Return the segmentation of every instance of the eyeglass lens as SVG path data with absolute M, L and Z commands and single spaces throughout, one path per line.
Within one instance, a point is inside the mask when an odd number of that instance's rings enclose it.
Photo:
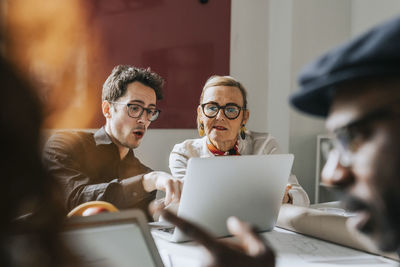
M 212 103 L 207 103 L 202 105 L 204 114 L 209 117 L 215 117 L 218 113 L 220 109 L 223 109 L 224 115 L 229 119 L 234 119 L 238 117 L 240 113 L 241 109 L 240 107 L 232 104 L 231 105 L 219 106 L 218 104 Z
M 128 104 L 128 114 L 130 117 L 137 118 L 141 116 L 142 116 L 143 112 L 146 111 L 147 118 L 149 121 L 153 121 L 157 119 L 159 115 L 160 111 L 156 109 L 145 108 L 139 105 L 133 104 Z
M 351 165 L 352 161 L 352 151 L 348 150 L 347 146 L 340 140 L 338 136 L 337 136 L 332 139 L 327 140 L 321 143 L 320 152 L 321 150 L 323 161 L 327 161 L 331 153 L 338 153 L 340 165 L 344 167 L 348 167 Z

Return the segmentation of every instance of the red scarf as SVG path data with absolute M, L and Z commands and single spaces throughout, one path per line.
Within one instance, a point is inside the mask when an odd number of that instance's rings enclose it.
M 218 149 L 210 142 L 207 142 L 207 146 L 210 152 L 216 156 L 236 155 L 240 155 L 240 153 L 238 151 L 238 141 L 234 146 L 234 147 L 229 150 L 225 152 Z

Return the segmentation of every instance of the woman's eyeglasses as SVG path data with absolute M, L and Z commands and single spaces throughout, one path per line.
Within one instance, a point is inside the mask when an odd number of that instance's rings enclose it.
M 205 116 L 209 118 L 213 118 L 216 117 L 220 109 L 222 109 L 224 114 L 228 119 L 232 120 L 237 118 L 240 114 L 241 110 L 245 110 L 245 108 L 241 107 L 238 105 L 233 103 L 229 103 L 223 106 L 221 106 L 218 104 L 214 102 L 210 102 L 208 103 L 204 103 L 200 105 Z

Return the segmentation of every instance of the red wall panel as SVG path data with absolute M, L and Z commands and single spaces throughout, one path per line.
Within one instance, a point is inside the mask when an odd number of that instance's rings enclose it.
M 231 0 L 210 0 L 204 4 L 197 0 L 96 0 L 92 0 L 88 6 L 92 28 L 100 33 L 101 39 L 100 47 L 104 54 L 94 58 L 89 64 L 91 71 L 95 71 L 103 79 L 97 83 L 100 88 L 93 88 L 93 95 L 100 99 L 101 91 L 101 86 L 115 65 L 126 64 L 142 67 L 149 67 L 165 78 L 164 97 L 158 104 L 162 112 L 158 120 L 151 124 L 150 128 L 196 128 L 196 111 L 202 87 L 208 77 L 214 74 L 225 75 L 229 74 L 230 40 L 230 20 Z M 93 127 L 99 127 L 105 123 L 99 106 L 99 114 L 93 122 Z

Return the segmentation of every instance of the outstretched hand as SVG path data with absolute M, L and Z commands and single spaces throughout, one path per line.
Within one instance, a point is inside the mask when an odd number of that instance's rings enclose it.
M 275 265 L 275 256 L 272 250 L 261 237 L 254 230 L 250 225 L 241 221 L 235 217 L 229 217 L 227 221 L 228 231 L 239 239 L 239 243 L 235 242 L 224 241 L 218 240 L 202 229 L 195 225 L 185 220 L 178 217 L 172 213 L 166 210 L 160 211 L 164 219 L 174 224 L 189 237 L 203 245 L 208 252 L 209 256 L 209 263 L 205 266 L 220 267 L 253 266 L 255 267 L 260 266 L 267 267 Z
M 167 206 L 172 203 L 178 203 L 180 200 L 183 184 L 182 180 L 177 179 L 172 176 L 168 173 L 160 171 L 154 171 L 149 173 L 148 173 L 143 176 L 143 184 L 146 191 L 152 191 L 156 189 L 159 190 L 164 191 L 165 193 L 164 205 Z

